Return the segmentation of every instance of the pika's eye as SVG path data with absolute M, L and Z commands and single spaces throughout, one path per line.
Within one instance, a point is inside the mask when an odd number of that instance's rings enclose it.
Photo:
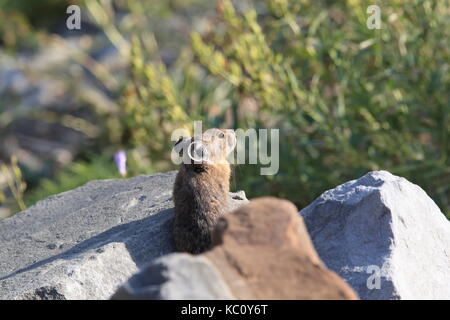
M 220 133 L 219 136 L 219 138 L 224 138 L 225 137 L 224 133 Z

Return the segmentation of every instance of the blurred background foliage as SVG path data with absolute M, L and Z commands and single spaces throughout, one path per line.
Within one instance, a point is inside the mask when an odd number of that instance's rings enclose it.
M 27 182 L 30 186 L 24 194 L 25 202 L 30 205 L 46 196 L 74 188 L 90 180 L 119 177 L 112 158 L 115 151 L 122 149 L 127 151 L 129 176 L 176 169 L 170 160 L 172 130 L 182 127 L 192 129 L 193 120 L 203 120 L 203 127 L 250 128 L 280 128 L 280 169 L 277 175 L 261 176 L 259 165 L 241 165 L 236 167 L 232 187 L 246 190 L 248 196 L 272 195 L 290 199 L 301 209 L 323 192 L 349 180 L 358 178 L 369 171 L 383 169 L 406 178 L 422 187 L 450 218 L 450 129 L 450 5 L 448 0 L 414 0 L 376 1 L 381 9 L 381 30 L 369 30 L 366 25 L 368 16 L 366 9 L 374 1 L 354 0 L 341 1 L 323 0 L 208 1 L 192 0 L 164 1 L 86 0 L 69 2 L 82 5 L 82 11 L 116 49 L 125 65 L 123 74 L 117 73 L 82 51 L 74 61 L 89 70 L 109 98 L 111 107 L 88 97 L 84 89 L 78 91 L 80 103 L 90 109 L 87 126 L 96 128 L 92 140 L 72 162 L 55 170 L 51 176 Z M 51 37 L 67 5 L 64 1 L 44 1 L 46 10 L 42 11 L 28 7 L 29 1 L 3 1 L 0 13 L 0 32 L 3 49 L 13 53 L 43 42 L 42 37 Z

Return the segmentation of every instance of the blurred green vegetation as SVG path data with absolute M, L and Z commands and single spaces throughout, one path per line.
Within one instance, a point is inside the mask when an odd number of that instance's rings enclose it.
M 369 171 L 383 169 L 406 178 L 422 187 L 450 218 L 450 69 L 450 1 L 430 0 L 377 1 L 381 9 L 382 25 L 381 30 L 368 30 L 366 9 L 373 1 L 276 0 L 235 2 L 235 6 L 228 0 L 211 1 L 208 5 L 201 1 L 115 1 L 115 6 L 127 13 L 127 22 L 117 26 L 112 12 L 102 1 L 86 0 L 86 7 L 129 63 L 129 78 L 116 92 L 120 108 L 113 111 L 97 111 L 102 134 L 99 142 L 109 153 L 104 157 L 93 154 L 91 159 L 63 171 L 53 182 L 45 180 L 29 198 L 29 203 L 50 194 L 75 187 L 89 180 L 117 176 L 112 165 L 112 150 L 125 149 L 132 160 L 128 164 L 130 175 L 175 169 L 170 160 L 170 135 L 174 129 L 182 127 L 191 128 L 194 120 L 203 120 L 203 127 L 254 128 L 280 128 L 280 172 L 273 176 L 261 176 L 258 165 L 242 165 L 236 168 L 234 185 L 238 189 L 244 189 L 249 197 L 271 195 L 290 199 L 301 209 L 323 192 L 349 180 L 358 178 Z M 161 23 L 177 15 L 200 17 L 202 12 L 211 13 L 214 4 L 216 14 L 209 14 L 203 25 L 193 25 L 185 34 L 161 30 Z M 161 55 L 161 45 L 177 53 L 173 61 L 166 63 Z
M 13 52 L 20 50 L 29 50 L 38 48 L 38 42 L 42 40 L 43 33 L 50 28 L 54 27 L 57 23 L 61 21 L 61 17 L 65 12 L 67 5 L 81 3 L 81 1 L 57 0 L 44 0 L 38 1 L 16 0 L 0 0 L 0 43 L 6 51 Z
M 0 166 L 0 172 L 8 187 L 8 190 L 11 196 L 6 192 L 4 190 L 0 190 L 0 203 L 7 203 L 9 206 L 17 211 L 21 211 L 27 209 L 23 197 L 27 186 L 22 175 L 22 172 L 18 164 L 17 157 L 13 156 L 10 160 L 10 164 L 9 165 L 1 163 Z
M 71 4 L 79 4 L 83 1 L 57 0 L 42 0 L 38 1 L 22 0 L 0 0 L 0 7 L 3 12 L 18 15 L 22 15 L 27 22 L 36 27 L 48 27 L 53 25 L 61 16 L 61 12 L 65 13 L 66 8 Z
M 163 153 L 166 159 L 171 146 L 168 142 L 172 128 L 190 124 L 193 119 L 202 119 L 207 126 L 221 126 L 237 128 L 279 128 L 281 136 L 280 147 L 280 172 L 274 176 L 259 176 L 259 167 L 249 165 L 238 168 L 236 181 L 250 196 L 275 195 L 292 200 L 302 209 L 322 192 L 348 180 L 357 178 L 369 171 L 383 169 L 405 177 L 424 188 L 445 212 L 449 213 L 450 203 L 449 133 L 450 123 L 450 51 L 449 6 L 447 1 L 391 1 L 380 4 L 382 12 L 382 30 L 369 30 L 366 26 L 368 1 L 298 1 L 268 0 L 238 13 L 230 1 L 218 1 L 216 21 L 210 31 L 202 34 L 192 32 L 190 44 L 169 71 L 159 62 L 144 60 L 141 43 L 133 41 L 131 60 L 133 81 L 124 96 L 124 111 L 127 121 L 127 143 L 146 144 L 160 158 Z

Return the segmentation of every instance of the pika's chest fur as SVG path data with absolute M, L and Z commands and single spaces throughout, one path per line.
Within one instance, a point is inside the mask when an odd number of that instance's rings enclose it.
M 208 166 L 204 171 L 198 172 L 194 171 L 189 165 L 183 165 L 180 169 L 175 182 L 173 193 L 176 214 L 186 215 L 192 218 L 209 218 L 214 219 L 228 210 L 228 198 L 230 171 L 229 165 L 220 165 Z

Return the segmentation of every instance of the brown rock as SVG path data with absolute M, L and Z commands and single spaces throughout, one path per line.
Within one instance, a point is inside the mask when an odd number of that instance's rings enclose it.
M 327 269 L 318 256 L 313 246 L 308 233 L 295 205 L 288 201 L 270 197 L 255 199 L 220 220 L 213 234 L 213 240 L 216 246 L 213 250 L 204 254 L 217 268 L 230 288 L 234 296 L 239 299 L 358 299 L 355 293 L 338 275 Z

